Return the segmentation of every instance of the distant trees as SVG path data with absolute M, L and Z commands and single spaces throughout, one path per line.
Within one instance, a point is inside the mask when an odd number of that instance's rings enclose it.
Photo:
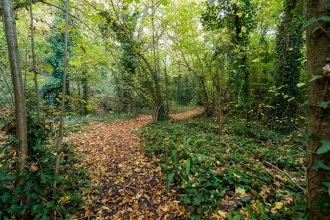
M 249 64 L 247 55 L 248 53 L 250 33 L 252 32 L 255 27 L 256 22 L 255 18 L 256 14 L 256 7 L 251 0 L 235 1 L 237 0 L 219 0 L 212 3 L 208 3 L 206 8 L 202 15 L 202 22 L 206 29 L 215 30 L 225 29 L 230 37 L 230 47 L 232 51 L 227 58 L 231 65 L 233 70 L 229 77 L 229 78 L 233 85 L 231 91 L 231 92 L 236 103 L 246 109 L 246 116 L 248 116 L 248 110 L 251 103 L 250 75 Z
M 161 36 L 155 21 L 156 17 L 156 13 L 161 4 L 161 1 L 153 1 L 148 5 L 145 14 L 140 22 L 147 16 L 149 20 L 150 36 L 148 36 L 150 41 L 148 46 L 143 45 L 142 40 L 135 37 L 134 34 L 136 23 L 139 14 L 138 11 L 130 15 L 126 12 L 130 10 L 124 4 L 121 8 L 117 6 L 111 1 L 113 11 L 103 11 L 99 14 L 104 17 L 111 30 L 114 34 L 115 38 L 121 45 L 123 52 L 121 56 L 121 63 L 125 72 L 121 73 L 121 80 L 124 80 L 129 86 L 140 90 L 143 86 L 143 91 L 149 93 L 145 95 L 148 101 L 151 101 L 153 112 L 152 114 L 155 121 L 168 120 L 168 112 L 166 108 L 166 96 L 164 96 L 164 91 L 162 87 L 161 72 L 162 74 L 158 43 Z M 124 99 L 130 99 L 130 94 L 124 90 L 120 92 Z M 132 78 L 139 78 L 134 84 Z M 136 86 L 137 82 L 140 86 Z M 123 14 L 122 11 L 126 11 Z
M 51 53 L 46 56 L 46 62 L 50 65 L 52 69 L 51 76 L 47 81 L 41 88 L 41 94 L 46 104 L 54 104 L 59 107 L 60 101 L 57 99 L 62 90 L 63 74 L 63 69 L 64 65 L 63 61 L 64 53 L 64 41 L 65 43 L 64 34 L 65 36 L 64 30 L 61 24 L 63 23 L 65 18 L 62 10 L 58 9 L 56 13 L 58 15 L 54 19 L 54 27 L 51 31 L 51 35 L 47 37 L 47 41 L 48 41 L 51 49 Z M 72 32 L 70 33 L 68 47 L 74 47 L 75 43 Z M 66 77 L 66 92 L 69 96 L 69 77 Z

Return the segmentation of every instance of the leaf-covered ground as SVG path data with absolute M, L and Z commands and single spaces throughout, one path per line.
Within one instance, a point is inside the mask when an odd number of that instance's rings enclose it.
M 85 157 L 84 162 L 90 173 L 93 184 L 92 189 L 93 193 L 85 196 L 86 206 L 81 217 L 104 219 L 184 219 L 185 210 L 181 204 L 178 196 L 174 193 L 166 194 L 166 184 L 161 175 L 161 167 L 156 165 L 145 155 L 138 142 L 136 135 L 137 131 L 144 125 L 151 121 L 151 116 L 145 115 L 133 120 L 119 121 L 105 124 L 101 123 L 95 124 L 86 128 L 85 132 L 80 132 L 73 134 L 67 138 Z M 176 119 L 182 119 L 189 116 L 202 113 L 202 109 L 198 109 L 187 112 L 175 114 L 171 116 Z
M 161 166 L 163 175 L 167 178 L 167 185 L 171 192 L 176 191 L 180 196 L 180 201 L 186 206 L 186 216 L 192 219 L 243 219 L 308 219 L 307 206 L 305 200 L 305 192 L 304 164 L 306 135 L 304 131 L 296 131 L 286 134 L 280 134 L 273 131 L 263 130 L 263 125 L 251 122 L 248 127 L 244 121 L 235 119 L 228 119 L 222 127 L 222 134 L 220 135 L 218 123 L 211 118 L 195 117 L 187 120 L 153 123 L 148 124 L 139 132 L 142 146 L 147 155 L 151 158 L 155 158 L 155 162 Z

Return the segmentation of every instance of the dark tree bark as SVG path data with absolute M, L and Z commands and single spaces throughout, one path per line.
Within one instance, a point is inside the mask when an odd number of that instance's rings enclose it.
M 308 116 L 308 132 L 309 138 L 307 144 L 306 176 L 308 199 L 311 214 L 310 219 L 317 220 L 323 220 L 330 219 L 329 210 L 330 212 L 330 205 L 329 207 L 330 198 L 328 193 L 320 190 L 325 186 L 323 183 L 330 180 L 330 172 L 321 168 L 316 169 L 315 163 L 322 163 L 330 167 L 329 152 L 321 154 L 314 153 L 321 147 L 322 140 L 330 140 L 330 107 L 323 108 L 318 106 L 319 102 L 330 102 L 329 82 L 330 71 L 325 70 L 330 67 L 326 59 L 330 57 L 330 41 L 329 34 L 330 22 L 319 21 L 307 26 L 306 38 L 307 42 L 307 58 L 308 80 L 308 103 L 309 107 Z M 305 5 L 305 18 L 307 21 L 314 17 L 319 18 L 325 15 L 329 16 L 329 8 L 327 9 L 330 0 L 306 0 Z M 313 75 L 323 77 L 309 83 Z
M 8 48 L 9 58 L 11 71 L 11 75 L 14 89 L 15 111 L 16 127 L 16 136 L 19 140 L 19 141 L 16 147 L 17 160 L 16 163 L 16 171 L 18 175 L 20 175 L 25 169 L 25 165 L 28 154 L 27 126 L 26 117 L 26 111 L 25 94 L 24 87 L 22 79 L 17 39 L 16 31 L 16 27 L 13 6 L 12 0 L 2 0 L 3 16 L 5 26 L 5 30 Z M 25 179 L 21 176 L 18 176 L 16 183 L 19 184 L 25 184 Z

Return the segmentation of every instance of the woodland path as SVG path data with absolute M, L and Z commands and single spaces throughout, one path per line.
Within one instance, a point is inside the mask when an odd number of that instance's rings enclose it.
M 82 132 L 76 133 L 68 137 L 71 143 L 84 155 L 87 168 L 90 172 L 93 183 L 92 188 L 97 188 L 101 192 L 98 194 L 91 194 L 85 197 L 86 201 L 89 205 L 85 207 L 85 213 L 83 217 L 87 219 L 184 219 L 184 207 L 180 204 L 178 195 L 173 192 L 166 195 L 166 182 L 161 176 L 161 167 L 156 167 L 150 159 L 144 155 L 143 151 L 139 145 L 136 133 L 142 126 L 152 121 L 151 116 L 143 115 L 136 119 L 125 121 L 117 121 L 110 123 L 101 123 L 88 127 L 86 132 Z M 179 120 L 194 115 L 202 113 L 202 109 L 198 108 L 187 112 L 174 114 L 170 117 Z

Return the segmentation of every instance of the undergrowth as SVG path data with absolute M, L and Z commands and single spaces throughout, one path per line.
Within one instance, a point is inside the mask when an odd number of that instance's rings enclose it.
M 228 121 L 223 126 L 222 134 L 220 136 L 219 125 L 211 119 L 199 117 L 194 119 L 149 124 L 140 131 L 140 136 L 146 154 L 162 167 L 162 172 L 167 180 L 167 191 L 181 194 L 181 202 L 188 207 L 187 217 L 194 219 L 220 219 L 226 217 L 230 219 L 307 219 L 307 205 L 304 190 L 305 186 L 304 175 L 305 142 L 306 138 L 305 132 L 295 131 L 287 135 L 283 135 L 270 131 L 265 131 L 256 123 L 251 123 L 247 127 L 243 121 Z
M 15 170 L 15 165 L 16 153 L 14 147 L 17 141 L 12 135 L 0 149 L 0 199 L 0 219 L 56 219 L 71 219 L 74 215 L 77 216 L 84 206 L 84 195 L 89 192 L 89 188 L 91 183 L 88 179 L 88 172 L 82 165 L 83 159 L 73 147 L 67 142 L 62 149 L 60 166 L 58 175 L 54 178 L 55 168 L 55 147 L 48 145 L 41 145 L 40 143 L 46 143 L 46 136 L 40 132 L 38 124 L 29 119 L 29 156 L 27 159 L 27 168 L 22 175 L 26 180 L 26 184 L 15 186 L 15 181 L 17 177 Z M 58 187 L 51 187 L 55 178 Z

